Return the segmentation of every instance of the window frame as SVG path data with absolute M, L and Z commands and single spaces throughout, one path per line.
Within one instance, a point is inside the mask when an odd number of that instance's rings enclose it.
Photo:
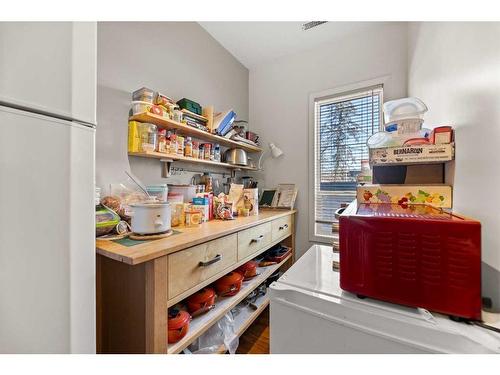
M 384 91 L 390 76 L 384 76 L 369 80 L 363 81 L 326 90 L 319 92 L 311 93 L 309 96 L 308 152 L 308 167 L 309 171 L 308 188 L 309 241 L 315 243 L 320 243 L 331 244 L 338 237 L 333 234 L 331 236 L 317 235 L 315 232 L 315 219 L 316 215 L 315 198 L 315 185 L 316 153 L 315 147 L 316 137 L 316 130 L 315 113 L 316 103 L 329 100 L 335 97 L 340 97 L 343 95 L 350 95 L 358 91 L 370 89 L 372 87 L 382 85 L 381 103 L 384 103 Z M 381 116 L 380 123 L 381 130 L 383 130 L 383 116 L 381 107 L 380 116 Z

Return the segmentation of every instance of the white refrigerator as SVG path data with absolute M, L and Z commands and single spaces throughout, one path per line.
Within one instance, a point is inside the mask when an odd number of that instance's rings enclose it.
M 270 353 L 347 353 L 391 353 L 500 353 L 500 334 L 476 326 L 451 321 L 448 317 L 425 310 L 387 303 L 369 298 L 361 299 L 341 289 L 339 283 L 339 273 L 333 269 L 332 263 L 340 261 L 338 253 L 333 253 L 332 247 L 318 245 L 314 245 L 276 282 L 270 285 Z
M 94 197 L 96 98 L 96 23 L 46 22 L 34 23 L 0 22 L 0 353 L 95 353 L 95 212 Z

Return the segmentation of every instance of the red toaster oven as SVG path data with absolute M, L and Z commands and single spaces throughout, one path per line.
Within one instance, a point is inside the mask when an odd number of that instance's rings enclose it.
M 340 285 L 342 289 L 361 296 L 374 298 L 394 303 L 423 308 L 455 317 L 477 320 L 481 320 L 481 229 L 480 222 L 451 213 L 426 205 L 360 204 L 352 202 L 339 217 L 340 267 Z

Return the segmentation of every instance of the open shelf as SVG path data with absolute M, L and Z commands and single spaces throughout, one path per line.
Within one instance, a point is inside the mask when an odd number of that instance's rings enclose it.
M 232 165 L 227 163 L 208 160 L 192 158 L 183 156 L 178 154 L 173 154 L 163 153 L 151 151 L 152 152 L 128 152 L 129 156 L 143 157 L 148 158 L 165 159 L 169 159 L 175 161 L 183 161 L 193 163 L 209 165 L 217 166 L 237 170 L 251 170 L 255 171 L 258 169 L 254 167 L 241 166 L 237 165 Z
M 240 311 L 234 318 L 235 332 L 235 336 L 240 337 L 249 327 L 257 318 L 269 304 L 270 300 L 267 293 L 264 295 L 259 297 L 253 304 L 258 308 L 254 310 L 249 306 L 242 307 Z M 223 354 L 227 352 L 225 345 L 221 345 L 216 352 L 219 354 Z
M 168 354 L 173 354 L 178 353 L 191 344 L 196 339 L 204 333 L 228 312 L 244 299 L 255 289 L 291 258 L 292 253 L 280 263 L 266 267 L 258 267 L 257 271 L 259 275 L 248 281 L 244 282 L 238 294 L 231 297 L 219 297 L 216 301 L 216 305 L 214 309 L 203 315 L 197 317 L 192 320 L 187 334 L 183 339 L 178 342 L 173 344 L 169 344 L 167 350 Z M 251 314 L 247 319 L 243 319 L 239 325 L 238 332 L 243 333 L 259 314 Z M 265 307 L 258 305 L 259 309 L 254 312 L 262 311 Z M 269 303 L 269 301 L 266 302 L 261 298 L 265 303 Z
M 130 121 L 135 121 L 154 124 L 161 128 L 169 130 L 176 130 L 184 134 L 204 140 L 213 142 L 228 147 L 235 147 L 243 149 L 249 152 L 261 152 L 262 150 L 260 147 L 235 141 L 218 135 L 212 134 L 185 124 L 157 115 L 146 112 L 144 113 L 134 115 L 129 118 Z

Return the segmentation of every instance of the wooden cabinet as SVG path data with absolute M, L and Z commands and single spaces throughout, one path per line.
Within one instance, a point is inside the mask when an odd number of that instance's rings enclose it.
M 285 211 L 269 210 L 255 216 L 243 217 L 230 221 L 215 220 L 204 224 L 197 228 L 181 228 L 173 235 L 166 238 L 132 245 L 111 241 L 97 240 L 97 353 L 178 353 L 206 331 L 274 272 L 281 267 L 288 267 L 294 260 L 295 243 L 294 218 L 295 211 Z M 175 344 L 167 345 L 167 330 L 168 308 L 280 242 L 293 249 L 292 254 L 281 263 L 260 269 L 258 276 L 244 283 L 238 295 L 217 299 L 215 309 L 199 317 L 193 318 L 188 333 L 184 339 Z M 236 329 L 237 335 L 241 335 L 268 303 L 267 295 L 261 302 L 260 307 Z
M 234 234 L 196 246 L 168 255 L 168 298 L 171 299 L 195 286 L 235 264 L 237 260 L 237 234 Z
M 291 216 L 284 216 L 286 217 L 279 218 L 272 221 L 272 240 L 275 241 L 279 239 L 284 238 L 290 235 L 292 231 L 292 223 Z
M 271 223 L 266 223 L 254 227 L 249 229 L 244 230 L 238 233 L 238 260 L 246 259 L 247 257 L 256 253 L 271 243 Z

